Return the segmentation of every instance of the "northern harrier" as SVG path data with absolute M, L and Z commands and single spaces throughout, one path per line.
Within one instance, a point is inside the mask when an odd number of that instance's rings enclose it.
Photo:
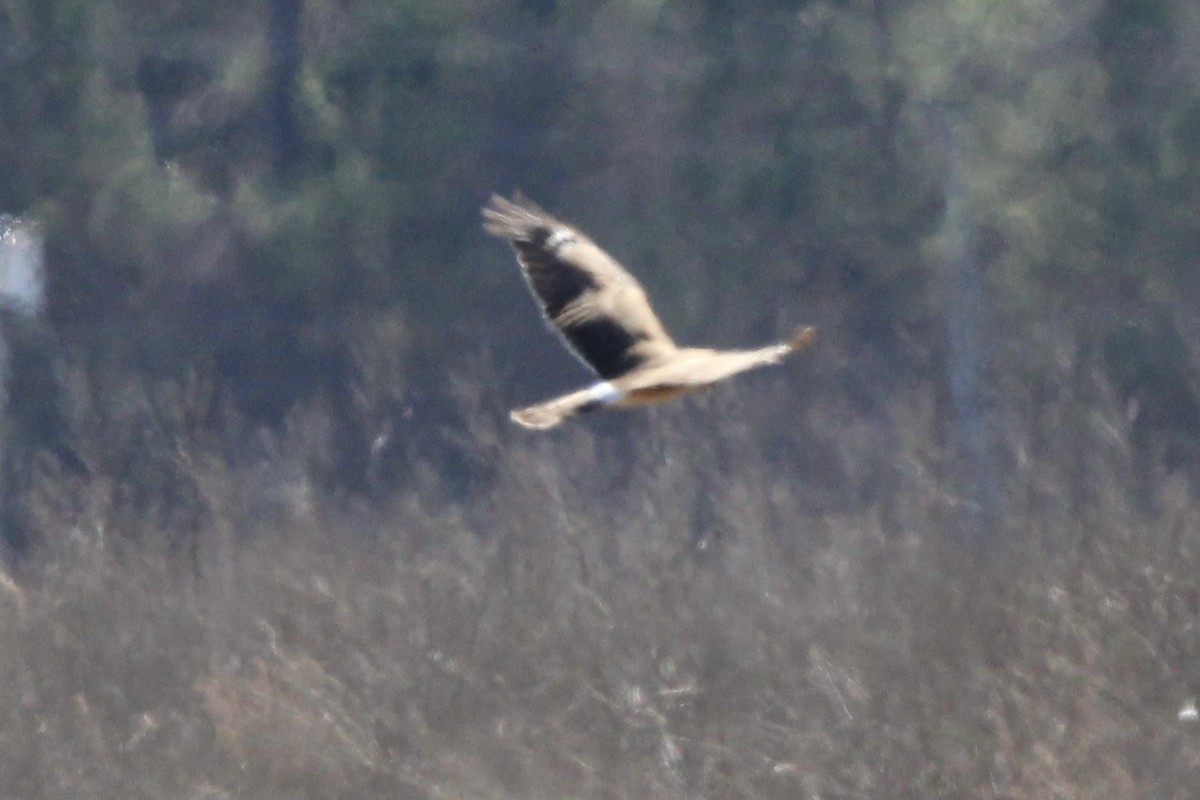
M 482 211 L 485 231 L 510 241 L 530 287 L 547 317 L 574 351 L 602 379 L 588 387 L 511 413 L 512 420 L 528 428 L 543 429 L 555 426 L 568 416 L 605 407 L 624 408 L 663 401 L 698 390 L 747 370 L 776 363 L 810 343 L 816 334 L 812 327 L 800 327 L 789 341 L 753 350 L 724 351 L 680 347 L 670 338 L 649 304 L 645 291 L 631 274 L 581 232 L 556 219 L 520 194 L 509 200 L 494 194 Z

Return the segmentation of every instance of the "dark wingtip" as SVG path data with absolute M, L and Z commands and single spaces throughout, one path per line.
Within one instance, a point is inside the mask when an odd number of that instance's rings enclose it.
M 517 189 L 510 200 L 497 193 L 492 193 L 488 201 L 482 208 L 483 226 L 488 233 L 513 241 L 529 238 L 531 231 L 552 226 L 560 223 Z
M 513 232 L 513 218 L 514 204 L 498 193 L 492 193 L 487 202 L 481 209 L 484 230 L 489 233 L 504 238 L 509 238 Z

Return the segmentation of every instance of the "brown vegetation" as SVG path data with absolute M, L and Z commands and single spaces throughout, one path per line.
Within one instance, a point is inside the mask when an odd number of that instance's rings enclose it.
M 963 540 L 942 451 L 919 394 L 898 395 L 886 413 L 900 435 L 892 487 L 858 509 L 816 512 L 805 496 L 806 475 L 772 462 L 767 445 L 780 435 L 804 444 L 830 411 L 808 405 L 781 374 L 742 393 L 735 388 L 601 428 L 573 427 L 549 439 L 524 436 L 498 413 L 470 411 L 473 436 L 496 479 L 458 501 L 431 482 L 373 506 L 341 503 L 297 485 L 288 490 L 291 513 L 254 511 L 248 502 L 264 485 L 229 468 L 221 481 L 193 466 L 204 531 L 197 564 L 170 546 L 172 531 L 116 529 L 98 500 L 62 516 L 48 507 L 42 520 L 63 532 L 0 596 L 0 673 L 5 684 L 0 774 L 8 791 L 19 797 L 700 797 L 1058 798 L 1149 795 L 1185 799 L 1200 790 L 1196 725 L 1177 714 L 1197 694 L 1200 511 L 1182 480 L 1164 479 L 1156 518 L 1135 509 L 1128 484 L 1134 460 L 1124 419 L 1100 391 L 1091 400 L 1065 386 L 1056 412 L 1079 423 L 1040 431 L 1012 421 L 1002 429 L 1015 466 L 1004 476 L 1002 532 L 983 551 Z M 698 439 L 692 426 L 760 395 L 779 411 Z M 291 481 L 288 461 L 316 455 L 280 445 L 274 481 Z M 1071 487 L 1084 474 L 1084 496 Z

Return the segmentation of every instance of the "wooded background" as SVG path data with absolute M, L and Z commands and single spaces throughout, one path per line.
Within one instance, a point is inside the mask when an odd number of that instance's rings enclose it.
M 1200 790 L 1200 731 L 1184 712 L 1200 693 L 1200 371 L 1200 6 L 1189 0 L 704 0 L 389 0 L 6 0 L 0 4 L 0 209 L 45 238 L 46 312 L 0 309 L 5 377 L 0 510 L 8 569 L 0 613 L 0 784 L 15 797 L 1137 797 L 1194 798 Z M 506 411 L 587 380 L 539 319 L 506 246 L 479 230 L 479 209 L 490 193 L 520 190 L 583 229 L 638 274 L 677 340 L 729 348 L 772 341 L 802 322 L 818 326 L 818 343 L 785 366 L 660 409 L 585 418 L 544 436 L 510 426 Z

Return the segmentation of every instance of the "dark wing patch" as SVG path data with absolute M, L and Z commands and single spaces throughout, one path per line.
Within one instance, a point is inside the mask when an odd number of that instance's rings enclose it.
M 513 245 L 518 254 L 518 258 L 533 292 L 540 303 L 546 315 L 552 320 L 556 320 L 566 307 L 586 293 L 598 290 L 599 286 L 594 276 L 586 271 L 564 267 L 556 258 L 557 248 L 550 249 L 544 244 L 549 237 L 549 231 L 539 231 L 532 241 L 512 240 Z
M 612 319 L 600 318 L 560 329 L 571 345 L 601 378 L 608 380 L 623 375 L 639 365 L 644 359 L 637 347 L 642 341 Z
M 483 210 L 485 230 L 510 241 L 516 251 L 525 276 L 546 315 L 579 356 L 606 380 L 624 374 L 650 359 L 675 350 L 675 346 L 652 311 L 640 286 L 632 276 L 586 237 L 519 195 L 513 202 L 495 195 Z

